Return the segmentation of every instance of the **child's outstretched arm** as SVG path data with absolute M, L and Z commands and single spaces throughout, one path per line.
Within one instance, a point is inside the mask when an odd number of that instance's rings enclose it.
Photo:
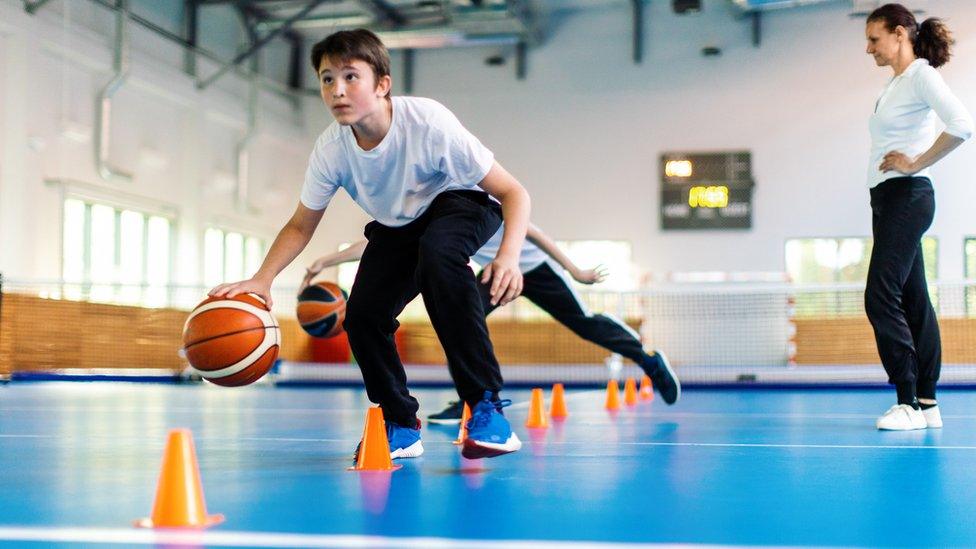
M 601 282 L 606 279 L 608 272 L 602 264 L 593 269 L 582 269 L 573 262 L 548 235 L 535 225 L 530 223 L 527 233 L 525 238 L 541 249 L 567 271 L 578 282 L 588 285 Z
M 484 268 L 482 283 L 491 282 L 490 291 L 492 305 L 504 305 L 520 295 L 523 284 L 522 275 L 519 266 L 519 258 L 529 223 L 531 201 L 528 193 L 522 185 L 496 161 L 479 186 L 501 202 L 505 227 L 501 244 L 494 260 Z
M 312 279 L 320 273 L 324 269 L 344 263 L 358 261 L 362 256 L 368 241 L 364 239 L 338 252 L 322 256 L 315 260 L 310 266 L 306 268 L 306 274 L 300 286 L 299 291 L 310 285 Z
M 233 297 L 242 293 L 253 293 L 264 299 L 269 309 L 273 305 L 270 290 L 274 278 L 298 256 L 308 243 L 323 215 L 325 210 L 312 210 L 300 203 L 292 217 L 279 232 L 261 266 L 252 278 L 243 281 L 221 284 L 210 290 L 209 295 L 216 297 L 222 296 Z

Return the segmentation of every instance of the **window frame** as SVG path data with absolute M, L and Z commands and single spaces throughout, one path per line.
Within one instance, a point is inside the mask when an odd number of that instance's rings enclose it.
M 236 234 L 241 236 L 240 248 L 241 258 L 242 279 L 253 275 L 248 273 L 248 260 L 247 251 L 249 239 L 256 239 L 260 244 L 259 257 L 262 261 L 269 249 L 268 239 L 260 232 L 245 230 L 228 224 L 217 222 L 209 222 L 204 224 L 199 240 L 200 244 L 199 279 L 204 286 L 210 286 L 212 281 L 207 278 L 206 263 L 208 254 L 207 245 L 207 233 L 212 230 L 221 232 L 221 265 L 220 283 L 233 282 L 237 280 L 227 280 L 228 238 L 229 234 Z
M 96 286 L 110 286 L 112 298 L 104 301 L 114 304 L 146 306 L 147 296 L 145 292 L 150 283 L 148 242 L 150 229 L 150 221 L 154 218 L 161 218 L 167 222 L 167 247 L 166 286 L 172 285 L 174 276 L 174 266 L 177 253 L 178 217 L 176 209 L 150 201 L 121 195 L 117 199 L 97 192 L 89 192 L 65 185 L 60 199 L 59 276 L 62 296 L 68 286 L 79 286 L 81 299 L 92 299 L 92 289 Z M 120 296 L 120 289 L 131 284 L 120 280 L 122 236 L 121 228 L 122 216 L 126 210 L 142 216 L 142 253 L 139 280 L 136 284 L 140 287 L 139 298 L 134 302 Z M 112 209 L 113 223 L 115 228 L 113 236 L 113 267 L 116 271 L 110 283 L 97 282 L 92 279 L 92 209 L 97 206 Z M 66 277 L 66 248 L 65 233 L 68 228 L 66 216 L 68 201 L 81 202 L 83 206 L 82 239 L 82 275 L 79 281 L 69 281 Z M 168 305 L 168 297 L 161 306 Z

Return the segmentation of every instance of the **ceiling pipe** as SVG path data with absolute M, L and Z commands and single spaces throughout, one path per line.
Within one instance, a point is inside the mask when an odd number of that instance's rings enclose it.
M 121 171 L 111 166 L 108 161 L 111 138 L 111 118 L 112 99 L 127 79 L 129 73 L 127 21 L 128 17 L 128 0 L 118 0 L 117 4 L 113 61 L 114 76 L 100 91 L 96 100 L 96 112 L 94 134 L 94 149 L 96 170 L 101 178 L 106 181 L 115 180 L 132 181 L 132 175 Z
M 256 133 L 256 122 L 258 103 L 258 86 L 252 81 L 249 85 L 247 107 L 247 125 L 243 135 L 236 145 L 237 166 L 236 173 L 236 205 L 238 212 L 247 214 L 250 210 L 250 172 L 249 168 L 250 160 L 249 146 Z
M 644 0 L 632 0 L 632 20 L 633 24 L 632 47 L 632 56 L 634 64 L 641 64 L 643 60 L 644 48 Z
M 311 0 L 304 8 L 287 19 L 283 25 L 274 29 L 263 37 L 252 43 L 249 49 L 237 55 L 231 62 L 226 64 L 209 77 L 199 82 L 196 86 L 200 89 L 205 89 L 216 81 L 225 74 L 233 69 L 249 58 L 260 50 L 272 40 L 281 34 L 289 30 L 294 23 L 302 19 L 321 4 L 327 1 L 336 1 L 334 0 Z

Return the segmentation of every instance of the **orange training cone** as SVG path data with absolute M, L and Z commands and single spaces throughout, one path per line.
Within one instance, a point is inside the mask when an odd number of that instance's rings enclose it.
M 617 382 L 615 379 L 611 379 L 607 385 L 605 408 L 608 410 L 615 411 L 620 408 L 619 395 L 619 387 Z
M 135 522 L 136 527 L 153 528 L 204 528 L 224 521 L 224 515 L 207 515 L 206 507 L 191 432 L 187 429 L 174 429 L 169 432 L 160 473 L 151 516 Z
M 364 471 L 392 471 L 402 467 L 392 463 L 382 409 L 378 407 L 372 407 L 367 410 L 366 423 L 356 464 L 347 470 Z
M 641 400 L 654 400 L 653 386 L 652 382 L 649 376 L 643 374 L 641 381 L 640 387 L 639 394 Z
M 548 422 L 544 410 L 544 400 L 543 393 L 541 388 L 534 388 L 532 390 L 528 417 L 525 426 L 529 428 L 548 428 Z
M 552 400 L 550 410 L 550 416 L 555 420 L 562 420 L 568 417 L 568 410 L 565 402 L 564 387 L 562 383 L 554 383 L 552 390 Z
M 468 404 L 464 403 L 462 415 L 460 422 L 458 437 L 453 443 L 455 445 L 462 445 L 468 434 L 467 424 L 471 417 L 471 410 Z
M 637 388 L 635 379 L 631 377 L 628 377 L 625 382 L 624 397 L 624 401 L 627 406 L 632 406 L 636 405 L 638 400 L 637 393 Z

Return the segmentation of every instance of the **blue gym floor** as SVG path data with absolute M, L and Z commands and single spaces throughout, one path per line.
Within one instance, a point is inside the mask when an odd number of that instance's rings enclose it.
M 976 546 L 976 391 L 944 391 L 940 396 L 945 429 L 884 434 L 874 429 L 874 419 L 893 402 L 893 390 L 686 390 L 679 404 L 668 408 L 659 398 L 612 415 L 603 409 L 604 393 L 597 390 L 567 390 L 570 419 L 533 435 L 525 430 L 528 390 L 506 391 L 516 404 L 506 411 L 525 444 L 521 452 L 489 460 L 463 461 L 452 443 L 457 429 L 424 425 L 424 457 L 399 461 L 404 468 L 390 474 L 347 472 L 369 403 L 362 390 L 256 387 L 225 389 L 210 386 L 116 383 L 12 383 L 0 387 L 0 546 L 127 544 L 235 546 L 448 547 L 485 547 L 547 547 L 574 540 L 573 546 L 622 546 L 634 543 L 677 544 L 885 546 L 897 545 Z M 131 521 L 149 514 L 167 430 L 185 426 L 193 431 L 209 513 L 224 513 L 226 522 L 201 534 L 161 533 L 130 528 Z M 454 396 L 447 389 L 415 390 L 426 415 Z

